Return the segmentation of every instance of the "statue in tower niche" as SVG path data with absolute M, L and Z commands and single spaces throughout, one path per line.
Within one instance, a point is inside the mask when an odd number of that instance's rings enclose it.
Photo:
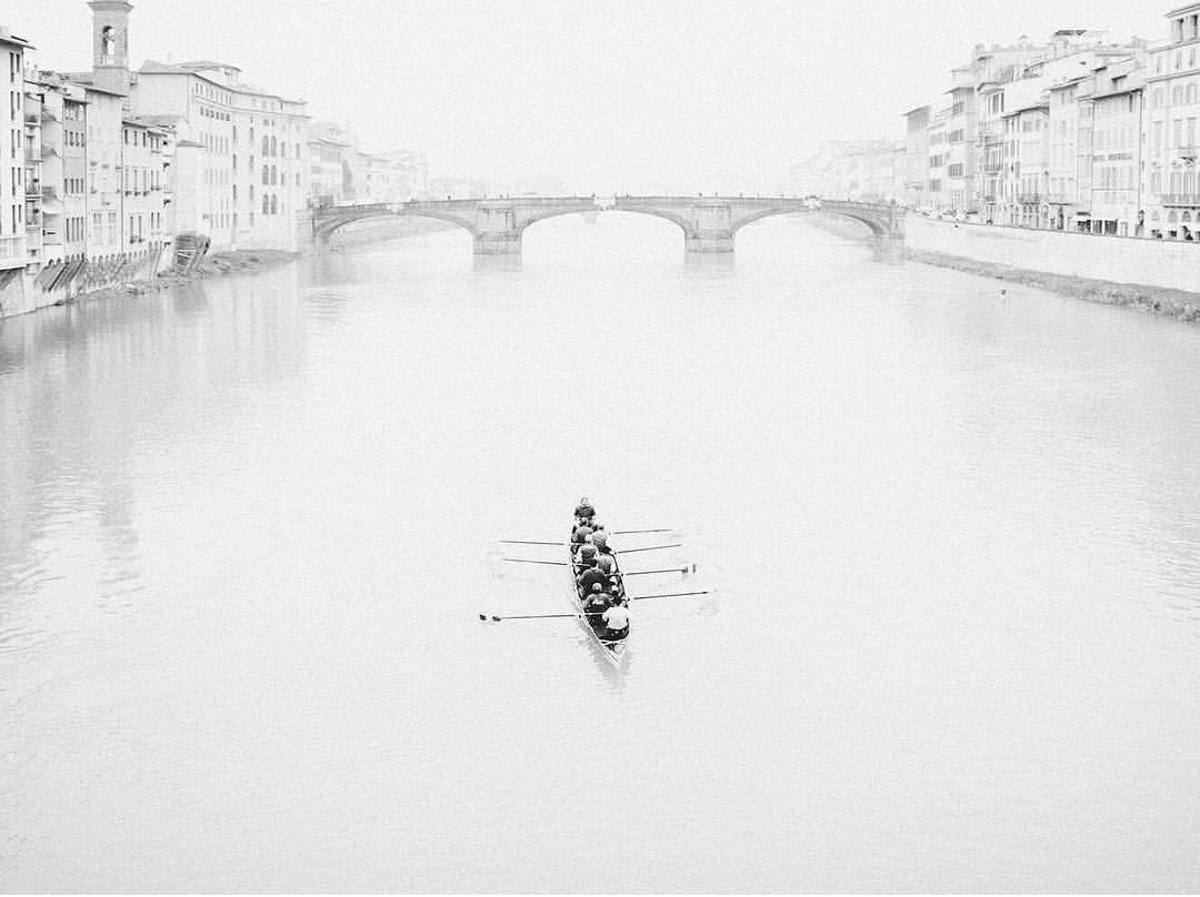
M 112 26 L 105 26 L 101 32 L 101 59 L 105 62 L 111 62 L 115 60 L 116 54 L 116 37 Z

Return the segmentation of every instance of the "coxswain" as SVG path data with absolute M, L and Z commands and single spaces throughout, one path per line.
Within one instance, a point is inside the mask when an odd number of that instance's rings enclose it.
M 577 519 L 584 520 L 589 520 L 595 515 L 595 510 L 588 498 L 585 496 L 580 499 L 579 505 L 575 509 L 574 514 Z
M 620 639 L 625 637 L 629 631 L 630 616 L 626 605 L 622 603 L 611 606 L 603 612 L 602 618 L 607 627 L 605 637 L 611 639 Z

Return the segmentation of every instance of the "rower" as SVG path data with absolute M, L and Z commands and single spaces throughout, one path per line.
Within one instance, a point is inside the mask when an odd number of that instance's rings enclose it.
M 603 573 L 611 575 L 615 569 L 614 557 L 610 554 L 601 554 L 597 548 L 596 565 Z
M 584 605 L 584 609 L 588 622 L 595 627 L 601 626 L 601 618 L 608 608 L 608 603 L 602 590 L 602 586 L 598 583 L 593 586 L 592 591 Z
M 597 562 L 597 549 L 592 543 L 585 543 L 579 549 L 576 561 L 577 565 L 581 568 L 590 568 L 595 566 Z
M 602 618 L 607 628 L 605 637 L 611 639 L 621 639 L 628 635 L 630 619 L 628 609 L 625 604 L 621 603 L 608 608 L 602 613 Z
M 602 530 L 597 530 L 593 532 L 593 543 L 600 554 L 612 556 L 614 551 L 607 545 L 607 533 Z
M 587 568 L 576 580 L 581 589 L 583 594 L 588 595 L 594 591 L 593 585 L 598 585 L 602 590 L 607 588 L 609 583 L 609 579 L 608 575 L 595 566 Z
M 585 523 L 578 525 L 573 531 L 572 536 L 572 542 L 578 545 L 590 540 L 587 538 L 593 535 L 593 529 Z

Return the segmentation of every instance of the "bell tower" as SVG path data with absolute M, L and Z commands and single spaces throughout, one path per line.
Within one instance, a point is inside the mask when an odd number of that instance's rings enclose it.
M 93 78 L 96 86 L 128 95 L 130 87 L 128 36 L 129 15 L 133 5 L 125 0 L 88 0 L 93 13 Z

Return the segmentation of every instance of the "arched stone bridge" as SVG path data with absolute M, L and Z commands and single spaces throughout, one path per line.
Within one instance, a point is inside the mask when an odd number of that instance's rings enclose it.
M 741 196 L 736 197 L 634 196 L 601 197 L 525 197 L 484 199 L 416 200 L 402 203 L 339 205 L 313 211 L 313 235 L 321 243 L 340 227 L 356 221 L 389 216 L 413 216 L 434 218 L 459 225 L 472 234 L 475 254 L 519 254 L 524 230 L 536 221 L 561 215 L 611 210 L 651 215 L 674 222 L 683 230 L 686 251 L 708 253 L 733 252 L 737 231 L 751 222 L 774 215 L 818 212 L 839 214 L 862 222 L 873 232 L 877 248 L 890 252 L 901 247 L 904 235 L 904 211 L 895 205 L 793 197 Z

